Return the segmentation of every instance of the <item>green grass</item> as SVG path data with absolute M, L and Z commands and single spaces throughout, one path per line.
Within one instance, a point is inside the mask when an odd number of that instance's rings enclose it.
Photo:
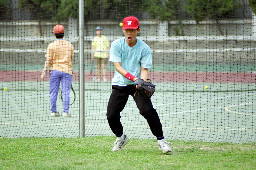
M 246 144 L 214 143 L 194 142 L 172 141 L 173 154 L 164 154 L 158 149 L 156 140 L 144 139 L 132 139 L 127 145 L 124 150 L 117 152 L 110 152 L 115 138 L 113 137 L 89 137 L 87 138 L 26 138 L 10 139 L 4 138 L 0 139 L 0 169 L 256 169 L 256 143 Z

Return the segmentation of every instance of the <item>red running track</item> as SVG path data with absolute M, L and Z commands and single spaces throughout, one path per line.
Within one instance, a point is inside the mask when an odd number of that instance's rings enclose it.
M 150 78 L 151 78 L 153 82 L 184 82 L 182 83 L 191 82 L 205 82 L 216 83 L 220 82 L 227 83 L 256 83 L 256 74 L 254 73 L 234 72 L 151 72 L 150 74 Z M 0 81 L 2 82 L 21 81 L 41 81 L 40 77 L 41 73 L 42 72 L 36 71 L 0 71 Z M 85 72 L 85 81 L 89 82 L 92 81 L 93 76 L 89 72 Z M 74 72 L 73 77 L 73 81 L 78 81 L 79 79 L 79 74 L 78 72 Z M 113 76 L 113 72 L 109 72 L 108 76 L 109 81 Z M 49 74 L 47 74 L 44 81 L 48 81 L 49 77 Z

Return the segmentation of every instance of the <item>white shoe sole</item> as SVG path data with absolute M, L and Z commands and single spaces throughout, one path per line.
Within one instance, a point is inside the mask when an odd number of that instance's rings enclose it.
M 60 115 L 58 114 L 51 114 L 51 117 L 60 117 Z
M 169 153 L 173 151 L 171 150 L 169 150 L 165 151 L 161 149 L 160 150 L 164 153 Z
M 71 117 L 71 115 L 69 114 L 63 114 L 63 117 Z

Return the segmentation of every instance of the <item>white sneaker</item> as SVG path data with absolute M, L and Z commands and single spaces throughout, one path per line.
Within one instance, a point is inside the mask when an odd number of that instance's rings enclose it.
M 114 147 L 112 149 L 113 152 L 122 150 L 124 146 L 128 143 L 129 139 L 125 134 L 124 137 L 120 139 L 121 138 L 117 138 L 115 142 L 114 143 Z
M 69 113 L 63 112 L 63 117 L 71 117 L 71 115 Z
M 159 149 L 163 151 L 163 153 L 173 152 L 172 151 L 170 147 L 167 142 L 163 139 L 162 140 L 158 140 L 159 148 Z
M 55 112 L 52 112 L 51 115 L 51 117 L 59 117 L 60 116 L 59 113 Z

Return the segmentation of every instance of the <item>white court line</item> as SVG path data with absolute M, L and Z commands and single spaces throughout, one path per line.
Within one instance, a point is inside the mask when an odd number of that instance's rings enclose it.
M 186 111 L 171 113 L 158 115 L 160 116 L 173 115 L 185 113 L 189 113 L 192 112 L 205 110 L 213 108 L 218 109 L 223 107 L 204 107 L 206 108 L 202 108 L 191 110 Z M 255 94 L 240 94 L 238 95 L 233 95 L 221 97 L 212 98 L 208 99 L 204 99 L 194 102 L 195 103 L 201 102 L 204 101 L 209 101 L 214 100 L 227 98 L 232 97 L 244 96 L 246 95 L 248 96 L 253 95 Z M 164 106 L 173 104 L 182 103 L 187 103 L 191 101 L 192 100 L 184 100 L 186 101 L 179 102 L 175 102 L 163 104 L 155 105 L 155 107 Z M 107 111 L 101 111 L 103 112 L 98 112 L 90 113 L 87 115 L 99 115 L 106 114 Z M 137 110 L 137 107 L 134 108 L 130 107 L 131 108 L 126 108 L 124 109 L 131 110 Z M 233 112 L 234 114 L 234 112 L 229 110 L 225 108 L 226 112 L 228 110 L 229 112 Z M 46 95 L 45 93 L 45 96 L 48 96 L 48 94 Z M 33 96 L 29 97 L 29 98 L 33 98 L 31 97 Z M 73 117 L 77 117 L 79 116 L 75 116 Z M 251 115 L 250 113 L 249 115 Z M 1 122 L 0 124 L 1 126 Z
M 217 109 L 223 108 L 222 106 L 220 107 L 207 107 L 193 110 L 178 112 L 165 114 L 161 114 L 160 116 L 173 115 L 177 114 L 186 113 L 197 111 L 200 111 L 210 109 L 212 108 Z M 235 97 L 247 95 L 245 94 L 240 94 L 238 95 L 234 95 L 236 96 L 232 95 L 223 97 L 212 98 L 208 99 L 203 99 L 203 100 L 192 103 L 193 104 L 204 101 L 208 101 L 222 99 L 231 97 Z M 170 103 L 166 103 L 168 104 L 163 104 L 160 106 L 169 105 L 170 105 Z M 185 103 L 189 102 L 192 100 L 188 100 L 183 103 Z M 254 95 L 254 94 L 250 94 L 246 96 L 253 95 Z
M 22 98 L 23 100 L 24 96 L 25 95 L 21 95 L 19 96 L 18 93 L 20 93 L 16 91 L 12 91 L 10 92 L 14 93 L 16 100 L 18 97 Z M 38 95 L 38 92 L 34 91 L 32 91 L 30 92 L 37 93 L 36 97 L 37 96 L 49 96 L 49 94 L 45 94 L 45 91 L 42 95 Z M 26 94 L 25 98 L 31 98 L 36 96 L 33 95 L 28 95 Z M 19 91 L 23 93 L 25 92 L 23 91 Z M 14 94 L 9 94 L 12 95 Z M 49 93 L 48 91 L 47 93 Z M 9 96 L 8 97 L 9 99 Z
M 256 48 L 228 48 L 224 49 L 177 49 L 159 50 L 161 49 L 155 50 L 150 50 L 154 53 L 208 53 L 213 52 L 211 53 L 226 52 L 245 52 L 256 51 Z M 4 52 L 21 53 L 45 53 L 46 51 L 46 49 L 0 49 L 0 52 Z M 84 52 L 89 53 L 93 52 L 93 51 L 89 49 L 85 49 Z M 78 50 L 74 50 L 74 53 L 79 53 L 79 51 Z M 101 52 L 108 52 L 105 50 Z M 95 49 L 94 51 L 96 51 Z
M 13 124 L 15 123 L 5 122 L 0 122 L 0 125 L 8 125 Z
M 224 52 L 244 52 L 244 51 L 248 52 L 252 51 L 256 51 L 256 48 L 228 48 L 224 49 L 179 49 L 159 50 L 161 49 L 156 50 L 152 50 L 152 52 L 157 53 L 204 53 L 208 52 L 206 53 L 213 52 L 211 53 Z
M 203 128 L 200 127 L 196 128 L 198 127 L 192 128 L 186 126 L 182 126 L 184 127 L 180 126 L 183 128 L 185 128 L 193 130 L 219 130 L 224 131 L 222 130 L 227 131 L 248 131 L 248 130 L 248 128 L 238 128 L 224 127 L 220 128 L 212 127 L 205 128 L 201 127 Z M 175 128 L 173 127 L 162 127 L 166 129 L 173 128 Z M 249 130 L 251 130 L 255 131 L 256 130 L 250 129 Z M 176 128 L 180 128 L 178 127 L 174 127 Z
M 152 36 L 139 36 L 138 38 L 142 40 L 151 41 L 183 41 L 187 40 L 194 41 L 200 41 L 198 40 L 204 41 L 208 40 L 209 41 L 219 41 L 228 40 L 243 41 L 254 40 L 254 37 L 252 36 L 170 36 L 166 37 Z M 30 42 L 37 41 L 49 41 L 49 42 L 57 40 L 53 37 L 0 37 L 0 41 L 24 41 Z M 77 42 L 79 41 L 79 37 L 73 37 L 71 38 L 66 38 L 66 40 L 73 42 Z M 108 36 L 109 40 L 113 41 L 114 40 L 123 37 L 121 36 Z M 86 36 L 85 35 L 84 40 L 90 41 L 93 40 L 94 37 L 92 36 Z
M 255 114 L 251 113 L 252 114 L 242 112 L 232 111 L 231 108 L 235 107 L 239 108 L 239 106 L 249 105 L 253 105 L 253 103 L 243 103 L 236 105 L 232 105 L 225 107 L 225 111 L 236 114 L 244 115 L 251 116 L 256 116 L 256 111 L 255 113 L 254 111 Z
M 192 130 L 210 130 L 232 131 L 248 131 L 248 129 L 249 128 L 238 128 L 224 127 L 220 128 L 208 127 L 191 127 L 179 125 L 180 126 L 164 126 L 161 128 L 165 129 L 169 129 L 180 128 L 184 129 L 184 128 Z M 36 125 L 45 126 L 65 126 L 79 127 L 79 124 L 61 123 L 55 123 L 49 124 L 51 123 L 45 124 L 41 123 L 37 124 L 32 124 L 32 125 L 27 123 L 13 122 L 2 122 L 4 123 L 0 123 L 0 125 L 4 125 L 8 124 L 9 125 L 16 125 L 25 126 L 23 125 L 32 126 Z M 107 124 L 85 124 L 86 127 L 109 127 L 109 125 Z M 148 128 L 148 125 L 133 125 L 128 127 L 126 128 Z M 249 129 L 253 133 L 256 131 L 253 129 Z
M 246 95 L 248 96 L 253 95 L 255 94 L 241 94 L 237 95 L 233 95 L 221 97 L 212 98 L 208 99 L 202 99 L 191 104 L 195 104 L 199 102 L 215 100 L 227 98 L 232 97 L 244 96 Z M 179 102 L 175 102 L 163 104 L 154 105 L 155 108 L 160 106 L 173 105 L 171 104 L 187 103 L 191 101 L 192 100 L 184 100 L 186 101 Z M 174 115 L 178 114 L 187 113 L 191 112 L 191 110 L 190 111 L 176 112 L 174 113 L 162 114 L 158 116 Z M 88 115 L 100 115 L 105 114 L 108 112 L 106 111 L 101 111 L 103 112 L 98 112 L 88 113 Z M 126 108 L 124 109 L 126 110 L 138 110 L 137 107 L 128 107 Z M 192 112 L 197 111 L 209 109 L 211 108 L 207 107 L 206 108 L 202 108 L 194 110 L 192 110 Z M 49 96 L 49 94 L 45 95 L 43 96 Z M 219 107 L 212 107 L 215 108 L 219 108 Z M 31 98 L 32 98 L 32 96 L 28 97 Z M 79 116 L 75 116 L 73 117 L 77 117 Z M 221 108 L 223 107 L 220 107 L 220 109 Z
M 196 101 L 193 103 L 190 104 L 195 104 L 199 102 L 208 101 L 214 100 L 223 99 L 231 97 L 236 97 L 245 95 L 247 94 L 240 94 L 238 95 L 233 95 L 221 97 L 219 97 L 213 98 L 215 97 L 208 99 L 202 99 L 198 101 Z M 180 103 L 187 103 L 192 101 L 190 100 L 185 100 L 181 102 L 175 102 L 163 104 L 158 104 L 154 105 L 153 103 L 154 107 L 156 107 L 170 105 Z M 131 110 L 136 110 L 137 108 L 138 107 L 134 108 L 129 107 L 131 108 L 126 108 L 124 109 Z M 254 95 L 254 94 L 250 94 L 246 96 L 253 95 Z
M 62 125 L 69 126 L 79 126 L 79 124 L 71 123 L 51 123 L 53 124 L 49 123 L 44 123 L 46 124 L 42 123 L 36 123 L 30 124 L 32 123 L 28 123 L 22 122 L 24 123 L 20 122 L 1 122 L 0 125 L 23 125 L 32 126 L 36 126 L 34 125 L 39 126 L 39 125 L 42 126 L 64 126 Z
M 248 131 L 249 128 L 237 128 L 237 129 L 229 127 L 218 128 L 210 127 L 206 128 L 202 127 L 192 127 L 184 126 L 180 125 L 180 126 L 165 126 L 161 127 L 164 129 L 169 129 L 180 128 L 184 129 L 184 128 L 192 130 L 210 130 L 233 131 Z M 44 124 L 32 124 L 34 125 L 23 123 L 13 122 L 11 123 L 9 122 L 5 124 L 12 125 L 17 125 L 17 124 L 21 125 L 25 126 L 23 125 L 31 126 L 35 125 L 46 126 L 66 126 L 79 127 L 79 125 L 78 124 L 62 123 Z M 89 127 L 109 127 L 109 125 L 107 124 L 104 125 L 100 124 L 87 124 L 84 126 Z M 148 128 L 148 125 L 133 125 L 128 127 L 126 128 Z M 249 129 L 250 130 L 254 131 L 253 132 L 254 134 L 255 130 L 253 129 Z
M 232 97 L 236 97 L 241 96 L 246 94 L 240 94 L 238 95 L 234 95 L 236 96 L 232 95 L 228 96 L 218 97 L 215 98 L 215 97 L 208 99 L 202 99 L 197 101 L 193 103 L 190 104 L 194 104 L 199 102 L 208 101 L 222 99 Z M 168 105 L 178 103 L 187 103 L 191 101 L 192 100 L 185 100 L 181 102 L 176 102 L 168 103 L 164 104 L 154 105 L 155 107 Z M 255 94 L 250 94 L 253 95 Z
M 164 116 L 175 115 L 183 113 L 188 113 L 192 112 L 199 111 L 207 110 L 213 108 L 217 108 L 215 107 L 206 107 L 208 108 L 203 108 L 191 110 L 184 111 L 172 113 L 168 113 L 159 115 L 160 116 Z M 221 107 L 216 107 L 219 108 L 223 108 Z
M 78 126 L 79 128 L 79 124 L 75 123 L 44 123 L 46 124 L 42 123 L 36 123 L 32 124 L 28 123 L 14 122 L 1 122 L 0 125 L 18 125 L 22 126 L 20 125 L 24 126 L 22 125 L 31 126 L 36 126 L 34 125 L 39 126 L 39 125 L 42 126 L 71 126 L 75 127 Z M 89 127 L 93 127 L 97 126 L 98 128 L 98 126 L 109 127 L 108 123 L 107 125 L 97 124 L 98 125 L 90 124 L 85 124 L 85 126 Z
M 164 117 L 162 116 L 167 116 L 180 114 L 193 112 L 198 111 L 206 110 L 214 108 L 212 109 L 220 109 L 224 107 L 222 106 L 220 107 L 206 107 L 193 110 L 184 111 L 180 112 L 161 114 L 161 116 L 159 113 L 159 116 Z M 212 98 L 208 99 L 204 99 L 197 101 L 191 104 L 195 104 L 199 102 L 205 101 L 209 101 L 221 99 L 233 97 L 245 96 L 245 95 L 249 96 L 250 95 L 255 95 L 253 94 L 241 94 L 237 95 L 232 95 L 221 97 Z M 174 103 L 169 103 L 157 105 L 154 106 L 155 108 L 159 106 L 164 106 L 178 103 L 176 102 L 172 102 Z M 126 108 L 124 109 L 131 110 L 137 110 L 137 106 L 136 108 L 133 108 L 129 107 L 131 108 Z M 182 102 L 178 102 L 181 103 L 187 103 L 191 101 L 192 100 L 186 100 Z

